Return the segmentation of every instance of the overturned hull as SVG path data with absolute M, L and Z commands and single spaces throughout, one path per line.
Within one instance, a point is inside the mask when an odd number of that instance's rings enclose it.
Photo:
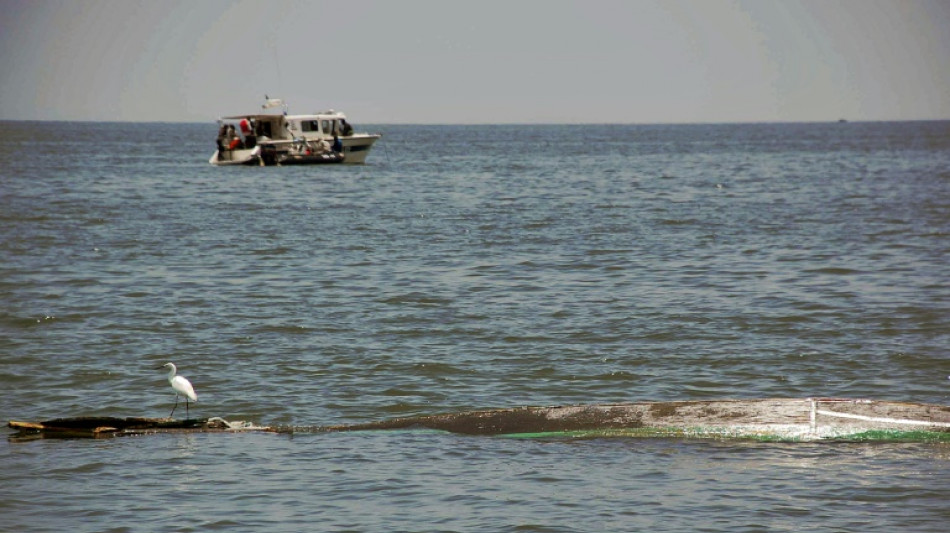
M 304 433 L 428 429 L 460 434 L 530 438 L 662 437 L 669 438 L 742 439 L 789 442 L 806 441 L 883 441 L 950 442 L 950 406 L 919 403 L 882 401 L 859 399 L 806 398 L 799 399 L 710 400 L 632 403 L 499 409 L 404 417 L 351 425 L 323 426 L 257 426 L 243 422 L 229 422 L 220 418 L 199 419 L 84 417 L 55 419 L 37 423 L 11 421 L 8 426 L 19 431 L 13 439 L 52 438 L 95 438 L 165 433 L 258 431 L 278 433 Z
M 652 437 L 725 438 L 789 441 L 852 440 L 950 440 L 950 406 L 915 403 L 848 399 L 809 398 L 801 399 L 721 400 L 624 403 L 620 404 L 516 408 L 400 418 L 355 425 L 325 428 L 334 431 L 424 428 L 463 434 L 523 437 Z

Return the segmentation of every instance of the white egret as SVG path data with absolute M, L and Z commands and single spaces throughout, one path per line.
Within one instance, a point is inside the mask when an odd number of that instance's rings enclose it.
M 190 381 L 182 376 L 176 375 L 177 369 L 173 363 L 169 362 L 156 369 L 166 368 L 170 368 L 167 378 L 171 386 L 174 390 L 176 394 L 176 402 L 169 416 L 171 418 L 177 406 L 180 394 L 186 396 L 186 419 L 188 416 L 188 400 L 197 401 L 197 396 Z

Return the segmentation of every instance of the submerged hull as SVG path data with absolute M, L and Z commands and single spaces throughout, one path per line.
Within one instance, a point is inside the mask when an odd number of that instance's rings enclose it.
M 426 428 L 473 435 L 500 435 L 518 437 L 655 437 L 754 439 L 785 441 L 860 440 L 950 440 L 950 406 L 902 402 L 844 399 L 808 398 L 801 399 L 722 400 L 625 403 L 621 404 L 517 408 L 401 418 L 350 426 L 341 426 L 327 429 L 337 431 L 413 428 Z
M 652 402 L 485 410 L 406 417 L 352 425 L 302 427 L 256 426 L 243 423 L 229 423 L 219 418 L 180 421 L 171 419 L 92 417 L 57 419 L 36 423 L 10 421 L 9 426 L 20 431 L 13 439 L 81 437 L 94 438 L 161 433 L 257 431 L 288 433 L 309 433 L 411 429 L 429 429 L 469 435 L 542 438 L 654 437 L 708 439 L 745 439 L 786 442 L 813 441 L 889 441 L 950 442 L 950 406 L 930 404 L 853 399 L 807 398 Z

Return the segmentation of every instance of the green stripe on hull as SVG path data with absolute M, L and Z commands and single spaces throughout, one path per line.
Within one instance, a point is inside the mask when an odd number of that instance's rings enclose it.
M 950 433 L 946 432 L 918 431 L 880 430 L 872 430 L 851 435 L 846 438 L 841 438 L 841 440 L 859 441 L 906 442 L 950 442 Z
M 762 442 L 896 442 L 950 442 L 950 432 L 886 430 L 872 430 L 855 433 L 845 433 L 825 436 L 794 433 L 751 431 L 738 429 L 720 428 L 617 428 L 607 429 L 577 430 L 503 434 L 498 437 L 521 439 L 555 439 L 559 438 L 578 439 L 617 438 L 678 438 L 693 439 L 746 440 Z

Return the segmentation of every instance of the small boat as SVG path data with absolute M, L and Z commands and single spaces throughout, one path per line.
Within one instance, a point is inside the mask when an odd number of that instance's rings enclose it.
M 331 110 L 309 114 L 288 114 L 286 106 L 282 100 L 266 99 L 262 112 L 222 117 L 218 120 L 219 125 L 217 149 L 209 160 L 210 164 L 219 166 L 232 165 L 266 165 L 339 163 L 356 164 L 364 163 L 374 143 L 380 138 L 380 134 L 355 132 L 343 113 Z M 324 152 L 339 152 L 340 156 L 324 157 Z M 318 153 L 321 157 L 294 157 L 298 155 L 311 156 Z M 266 111 L 275 107 L 283 112 Z
M 251 149 L 220 150 L 215 152 L 209 161 L 211 164 L 220 166 L 235 165 L 259 165 L 262 163 L 261 156 L 261 147 L 257 146 Z

